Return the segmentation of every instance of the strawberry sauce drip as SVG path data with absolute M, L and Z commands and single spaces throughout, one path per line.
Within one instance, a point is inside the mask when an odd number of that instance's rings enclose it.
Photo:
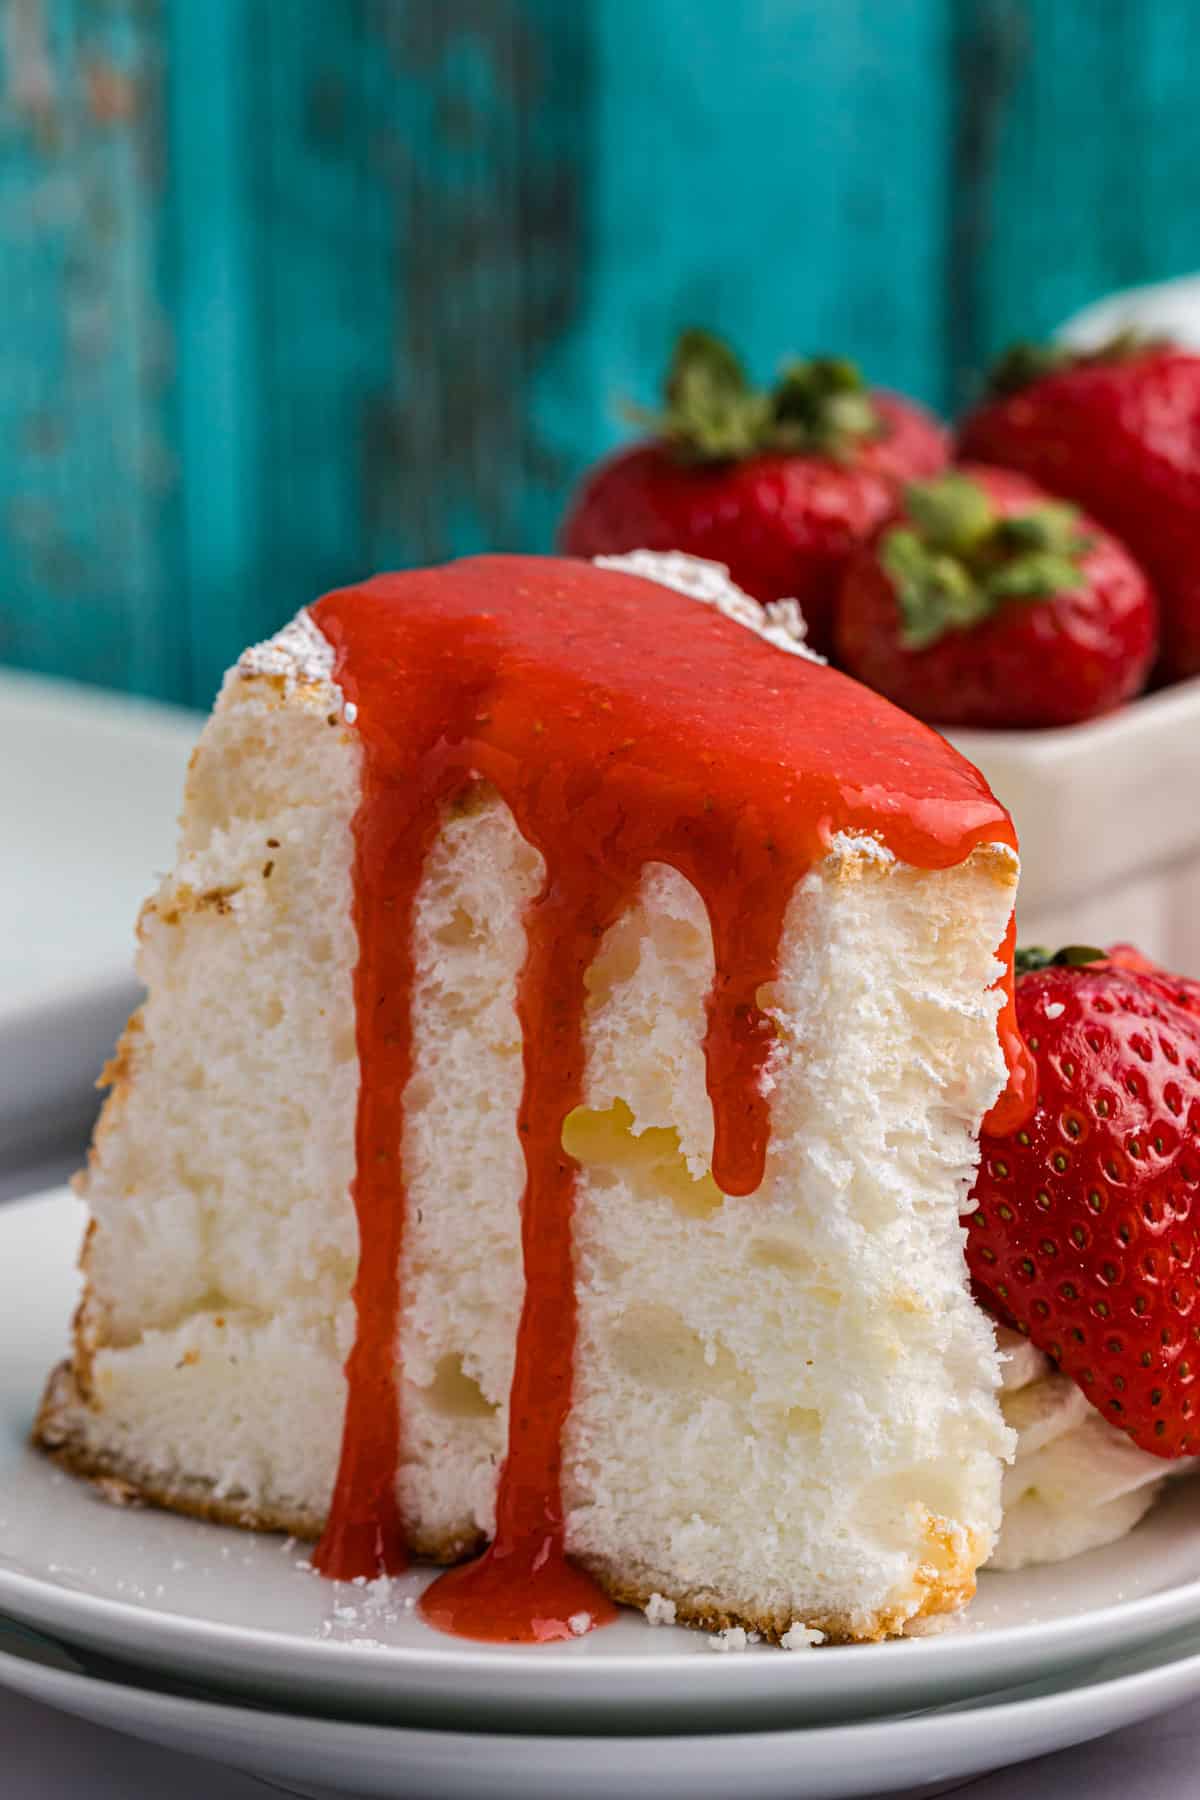
M 352 1189 L 362 1248 L 353 1293 L 358 1330 L 346 1367 L 348 1391 L 337 1492 L 339 1500 L 312 1561 L 329 1578 L 348 1580 L 361 1573 L 398 1573 L 407 1566 L 407 1549 L 394 1489 L 400 1449 L 395 1347 L 400 1306 L 399 1273 L 406 1203 L 402 1166 L 403 1096 L 413 1069 L 409 996 L 412 974 L 411 915 L 425 859 L 437 832 L 441 807 L 454 789 L 436 752 L 419 760 L 404 783 L 393 780 L 387 755 L 368 753 L 364 758 L 361 802 L 355 818 L 354 912 L 359 954 L 354 980 L 357 1047 L 363 1073 L 356 1117 L 356 1172 Z
M 982 842 L 1016 843 L 1010 820 L 977 773 L 937 735 L 846 678 L 771 646 L 698 602 L 636 576 L 548 558 L 488 557 L 368 582 L 324 597 L 312 615 L 336 652 L 336 679 L 356 711 L 364 758 L 363 795 L 355 823 L 356 1012 L 360 1075 L 354 1196 L 361 1245 L 340 1470 L 315 1566 L 340 1579 L 403 1568 L 406 1544 L 395 1491 L 402 1451 L 397 1370 L 404 1218 L 403 1095 L 413 1070 L 410 1010 L 412 913 L 425 859 L 449 803 L 479 780 L 495 787 L 546 864 L 543 888 L 526 915 L 527 955 L 517 995 L 526 1073 L 518 1123 L 527 1172 L 521 1213 L 525 1287 L 511 1394 L 508 1453 L 498 1484 L 496 1540 L 480 1560 L 441 1576 L 421 1602 L 432 1624 L 475 1638 L 540 1641 L 604 1622 L 615 1610 L 590 1577 L 566 1560 L 560 1449 L 571 1400 L 576 1308 L 571 1240 L 575 1163 L 562 1149 L 562 1122 L 583 1097 L 585 976 L 604 933 L 632 902 L 647 863 L 669 863 L 696 886 L 710 914 L 716 970 L 704 1047 L 714 1122 L 713 1177 L 726 1195 L 749 1195 L 761 1184 L 770 1125 L 763 1070 L 773 1039 L 758 993 L 775 976 L 785 912 L 795 886 L 838 831 L 874 835 L 901 861 L 929 869 L 955 866 Z M 1011 932 L 1004 1043 L 1020 1111 L 1020 1041 L 1011 1025 Z
M 1037 1064 L 1019 1029 L 1016 1014 L 1014 960 L 1016 944 L 1016 918 L 1014 913 L 1009 923 L 1003 943 L 998 954 L 1004 966 L 1004 972 L 997 984 L 1004 996 L 998 1022 L 998 1033 L 1008 1069 L 1008 1082 L 983 1121 L 980 1129 L 992 1135 L 1009 1135 L 1031 1116 L 1037 1101 Z
M 529 949 L 518 998 L 526 1081 L 517 1127 L 526 1152 L 528 1176 L 522 1211 L 522 1244 L 526 1283 L 510 1399 L 509 1451 L 498 1491 L 496 1536 L 481 1559 L 443 1575 L 423 1597 L 420 1611 L 429 1622 L 458 1635 L 493 1641 L 546 1641 L 572 1635 L 568 1620 L 586 1614 L 592 1627 L 610 1621 L 616 1610 L 589 1576 L 566 1562 L 561 1491 L 561 1440 L 571 1401 L 576 1308 L 570 1222 L 575 1165 L 560 1146 L 563 1119 L 582 1099 L 584 978 L 600 936 L 619 914 L 627 897 L 624 886 L 597 894 L 586 881 L 548 879 L 528 918 Z

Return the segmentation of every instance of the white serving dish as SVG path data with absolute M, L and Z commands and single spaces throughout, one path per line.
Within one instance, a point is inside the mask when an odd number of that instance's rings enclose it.
M 1018 913 L 1022 942 L 1054 944 L 1127 940 L 1181 973 L 1200 973 L 1200 678 L 1141 699 L 1109 718 L 1075 728 L 1029 733 L 951 731 L 952 740 L 983 771 L 1016 820 L 1022 847 L 1022 873 Z M 1071 317 L 1056 333 L 1067 344 L 1092 348 L 1131 328 L 1200 349 L 1200 275 L 1108 294 Z
M 1126 939 L 1177 972 L 1200 974 L 1200 677 L 1139 699 L 1115 714 L 1084 725 L 1034 732 L 952 731 L 946 735 L 977 766 L 1014 817 L 1020 839 L 1022 864 L 1018 904 L 1019 938 L 1025 944 L 1109 943 Z
M 1200 276 L 1189 275 L 1162 282 L 1118 291 L 1088 305 L 1060 327 L 1056 335 L 1066 343 L 1083 348 L 1094 348 L 1131 329 L 1153 336 L 1166 337 L 1188 349 L 1200 349 Z

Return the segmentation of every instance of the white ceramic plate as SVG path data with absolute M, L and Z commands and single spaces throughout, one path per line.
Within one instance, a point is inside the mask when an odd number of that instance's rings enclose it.
M 615 1626 L 565 1647 L 474 1646 L 438 1635 L 413 1616 L 410 1603 L 429 1576 L 418 1571 L 391 1584 L 385 1606 L 372 1610 L 362 1590 L 325 1583 L 298 1566 L 304 1548 L 151 1511 L 113 1508 L 25 1447 L 42 1379 L 62 1352 L 77 1280 L 72 1269 L 82 1212 L 70 1195 L 58 1194 L 0 1209 L 0 1610 L 76 1645 L 250 1696 L 350 1715 L 461 1723 L 464 1693 L 476 1727 L 624 1732 L 701 1729 L 746 1730 L 759 1726 L 861 1716 L 938 1703 L 1060 1671 L 1118 1643 L 1126 1650 L 1200 1620 L 1200 1490 L 1184 1483 L 1123 1543 L 1052 1568 L 983 1577 L 979 1596 L 961 1622 L 940 1636 L 900 1643 L 788 1653 L 762 1647 L 739 1654 L 714 1655 L 703 1633 L 649 1627 L 637 1612 L 625 1612 Z
M 3 794 L 0 909 L 0 1147 L 6 1150 L 53 1123 L 64 1107 L 86 1108 L 91 1084 L 138 992 L 132 971 L 135 917 L 159 870 L 170 866 L 186 763 L 202 721 L 194 714 L 7 672 L 0 675 L 0 790 Z
M 1200 1692 L 1200 1638 L 1194 1633 L 1111 1657 L 1074 1674 L 992 1694 L 980 1703 L 940 1708 L 914 1716 L 790 1730 L 710 1735 L 608 1737 L 503 1735 L 338 1721 L 214 1701 L 146 1676 L 135 1683 L 27 1636 L 15 1636 L 0 1624 L 0 1682 L 36 1700 L 161 1745 L 236 1766 L 294 1793 L 319 1796 L 329 1791 L 410 1799 L 416 1793 L 460 1800 L 611 1800 L 614 1794 L 652 1795 L 662 1800 L 840 1800 L 889 1793 L 914 1785 L 963 1778 L 1094 1738 L 1151 1716 Z

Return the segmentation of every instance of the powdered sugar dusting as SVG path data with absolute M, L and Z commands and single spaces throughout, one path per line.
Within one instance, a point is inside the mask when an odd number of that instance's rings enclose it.
M 780 649 L 822 664 L 825 659 L 810 649 L 806 641 L 806 626 L 797 600 L 782 599 L 762 605 L 735 585 L 725 565 L 677 551 L 660 552 L 643 549 L 620 555 L 595 557 L 596 566 L 648 578 L 706 604 Z
M 289 693 L 295 686 L 332 682 L 334 663 L 334 649 L 305 608 L 271 638 L 244 651 L 238 662 L 238 672 L 244 675 L 266 675 L 283 677 Z
M 733 584 L 725 565 L 682 553 L 639 550 L 626 555 L 595 558 L 596 565 L 652 579 L 715 609 L 780 649 L 820 663 L 824 660 L 807 646 L 805 624 L 797 601 L 785 599 L 762 605 Z M 238 675 L 282 677 L 288 695 L 297 687 L 333 683 L 334 651 L 306 608 L 271 638 L 244 651 L 237 664 Z M 357 710 L 351 702 L 344 707 L 345 722 L 354 724 Z
M 754 1631 L 748 1632 L 741 1626 L 731 1626 L 709 1636 L 707 1642 L 710 1649 L 719 1653 L 741 1653 L 760 1641 L 760 1634 Z

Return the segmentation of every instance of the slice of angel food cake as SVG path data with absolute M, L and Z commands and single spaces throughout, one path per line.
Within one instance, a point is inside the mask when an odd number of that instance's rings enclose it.
M 604 1622 L 622 1601 L 712 1629 L 870 1641 L 965 1603 L 1000 1528 L 1002 1474 L 1016 1437 L 1002 1417 L 995 1329 L 970 1295 L 960 1217 L 977 1167 L 980 1121 L 1010 1127 L 1029 1105 L 1030 1062 L 1013 1023 L 1011 942 L 1018 865 L 1013 825 L 980 776 L 944 739 L 806 653 L 794 607 L 759 608 L 709 563 L 638 554 L 604 563 L 499 555 L 374 579 L 327 596 L 231 670 L 190 766 L 176 866 L 141 914 L 139 966 L 149 992 L 106 1074 L 111 1087 L 81 1190 L 90 1210 L 73 1355 L 51 1378 L 36 1437 L 66 1467 L 140 1499 L 212 1520 L 318 1538 L 314 1566 L 342 1580 L 402 1570 L 409 1555 L 451 1564 L 420 1603 L 435 1626 L 492 1641 L 560 1638 Z

